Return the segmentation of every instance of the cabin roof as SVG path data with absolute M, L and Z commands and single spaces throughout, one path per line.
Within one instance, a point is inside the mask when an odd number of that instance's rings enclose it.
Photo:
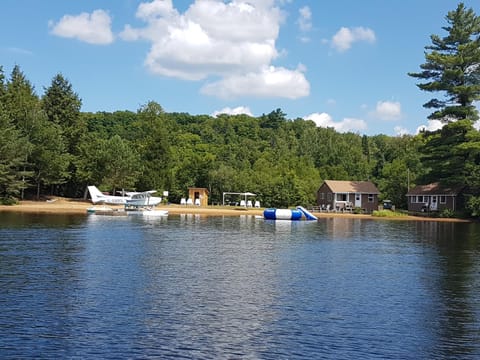
M 379 194 L 379 190 L 377 188 L 372 182 L 368 181 L 347 181 L 329 180 L 325 180 L 324 183 L 330 188 L 332 192 L 337 193 L 362 193 L 375 194 Z
M 424 195 L 458 195 L 464 187 L 462 186 L 454 186 L 450 187 L 441 185 L 439 182 L 437 182 L 424 185 L 418 185 L 408 191 L 407 196 Z

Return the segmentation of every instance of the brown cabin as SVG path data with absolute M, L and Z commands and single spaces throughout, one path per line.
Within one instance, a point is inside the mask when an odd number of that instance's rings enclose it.
M 408 210 L 414 212 L 432 212 L 441 211 L 448 209 L 454 211 L 463 210 L 464 203 L 462 194 L 463 186 L 452 187 L 444 186 L 437 182 L 425 185 L 418 185 L 408 191 L 406 195 L 408 199 Z
M 321 209 L 329 211 L 351 211 L 356 208 L 362 209 L 363 212 L 370 213 L 378 209 L 379 199 L 379 191 L 375 185 L 369 181 L 347 181 L 325 180 L 318 190 L 317 193 L 317 204 Z

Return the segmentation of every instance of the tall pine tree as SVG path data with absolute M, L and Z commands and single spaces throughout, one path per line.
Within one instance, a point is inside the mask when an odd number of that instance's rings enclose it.
M 416 85 L 422 90 L 444 94 L 444 98 L 433 98 L 423 106 L 435 110 L 428 119 L 436 119 L 445 122 L 449 122 L 461 119 L 478 120 L 478 112 L 473 102 L 480 100 L 480 19 L 471 8 L 466 10 L 464 3 L 460 3 L 455 11 L 450 11 L 446 17 L 448 25 L 442 28 L 448 33 L 444 38 L 437 35 L 431 35 L 432 45 L 426 46 L 425 63 L 420 66 L 422 71 L 418 73 L 409 73 L 410 76 L 427 81 Z

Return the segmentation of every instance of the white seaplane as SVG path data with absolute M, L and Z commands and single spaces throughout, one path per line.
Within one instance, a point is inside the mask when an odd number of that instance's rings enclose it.
M 101 203 L 105 204 L 124 205 L 134 207 L 153 207 L 157 205 L 161 202 L 162 198 L 153 196 L 151 195 L 157 191 L 153 190 L 142 192 L 125 192 L 123 196 L 107 195 L 103 194 L 97 187 L 93 186 L 88 186 L 88 190 L 90 194 L 91 198 L 93 204 Z

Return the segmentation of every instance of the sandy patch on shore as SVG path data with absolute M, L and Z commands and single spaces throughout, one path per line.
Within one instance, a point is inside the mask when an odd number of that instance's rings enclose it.
M 70 214 L 87 215 L 87 209 L 93 206 L 91 202 L 82 200 L 61 198 L 53 198 L 52 200 L 46 201 L 20 201 L 19 204 L 10 206 L 0 205 L 0 212 L 46 213 L 49 214 Z M 237 216 L 242 215 L 263 216 L 263 209 L 216 206 L 201 207 L 195 206 L 186 206 L 171 204 L 172 205 L 157 206 L 155 209 L 168 210 L 169 214 L 197 214 L 209 216 Z M 391 217 L 374 217 L 370 215 L 345 213 L 320 213 L 314 212 L 313 214 L 319 218 L 330 218 L 334 217 L 345 218 L 365 219 L 386 220 L 402 220 L 425 221 L 469 222 L 467 220 L 458 219 L 430 218 L 413 216 Z M 106 205 L 114 209 L 122 209 L 123 205 Z

